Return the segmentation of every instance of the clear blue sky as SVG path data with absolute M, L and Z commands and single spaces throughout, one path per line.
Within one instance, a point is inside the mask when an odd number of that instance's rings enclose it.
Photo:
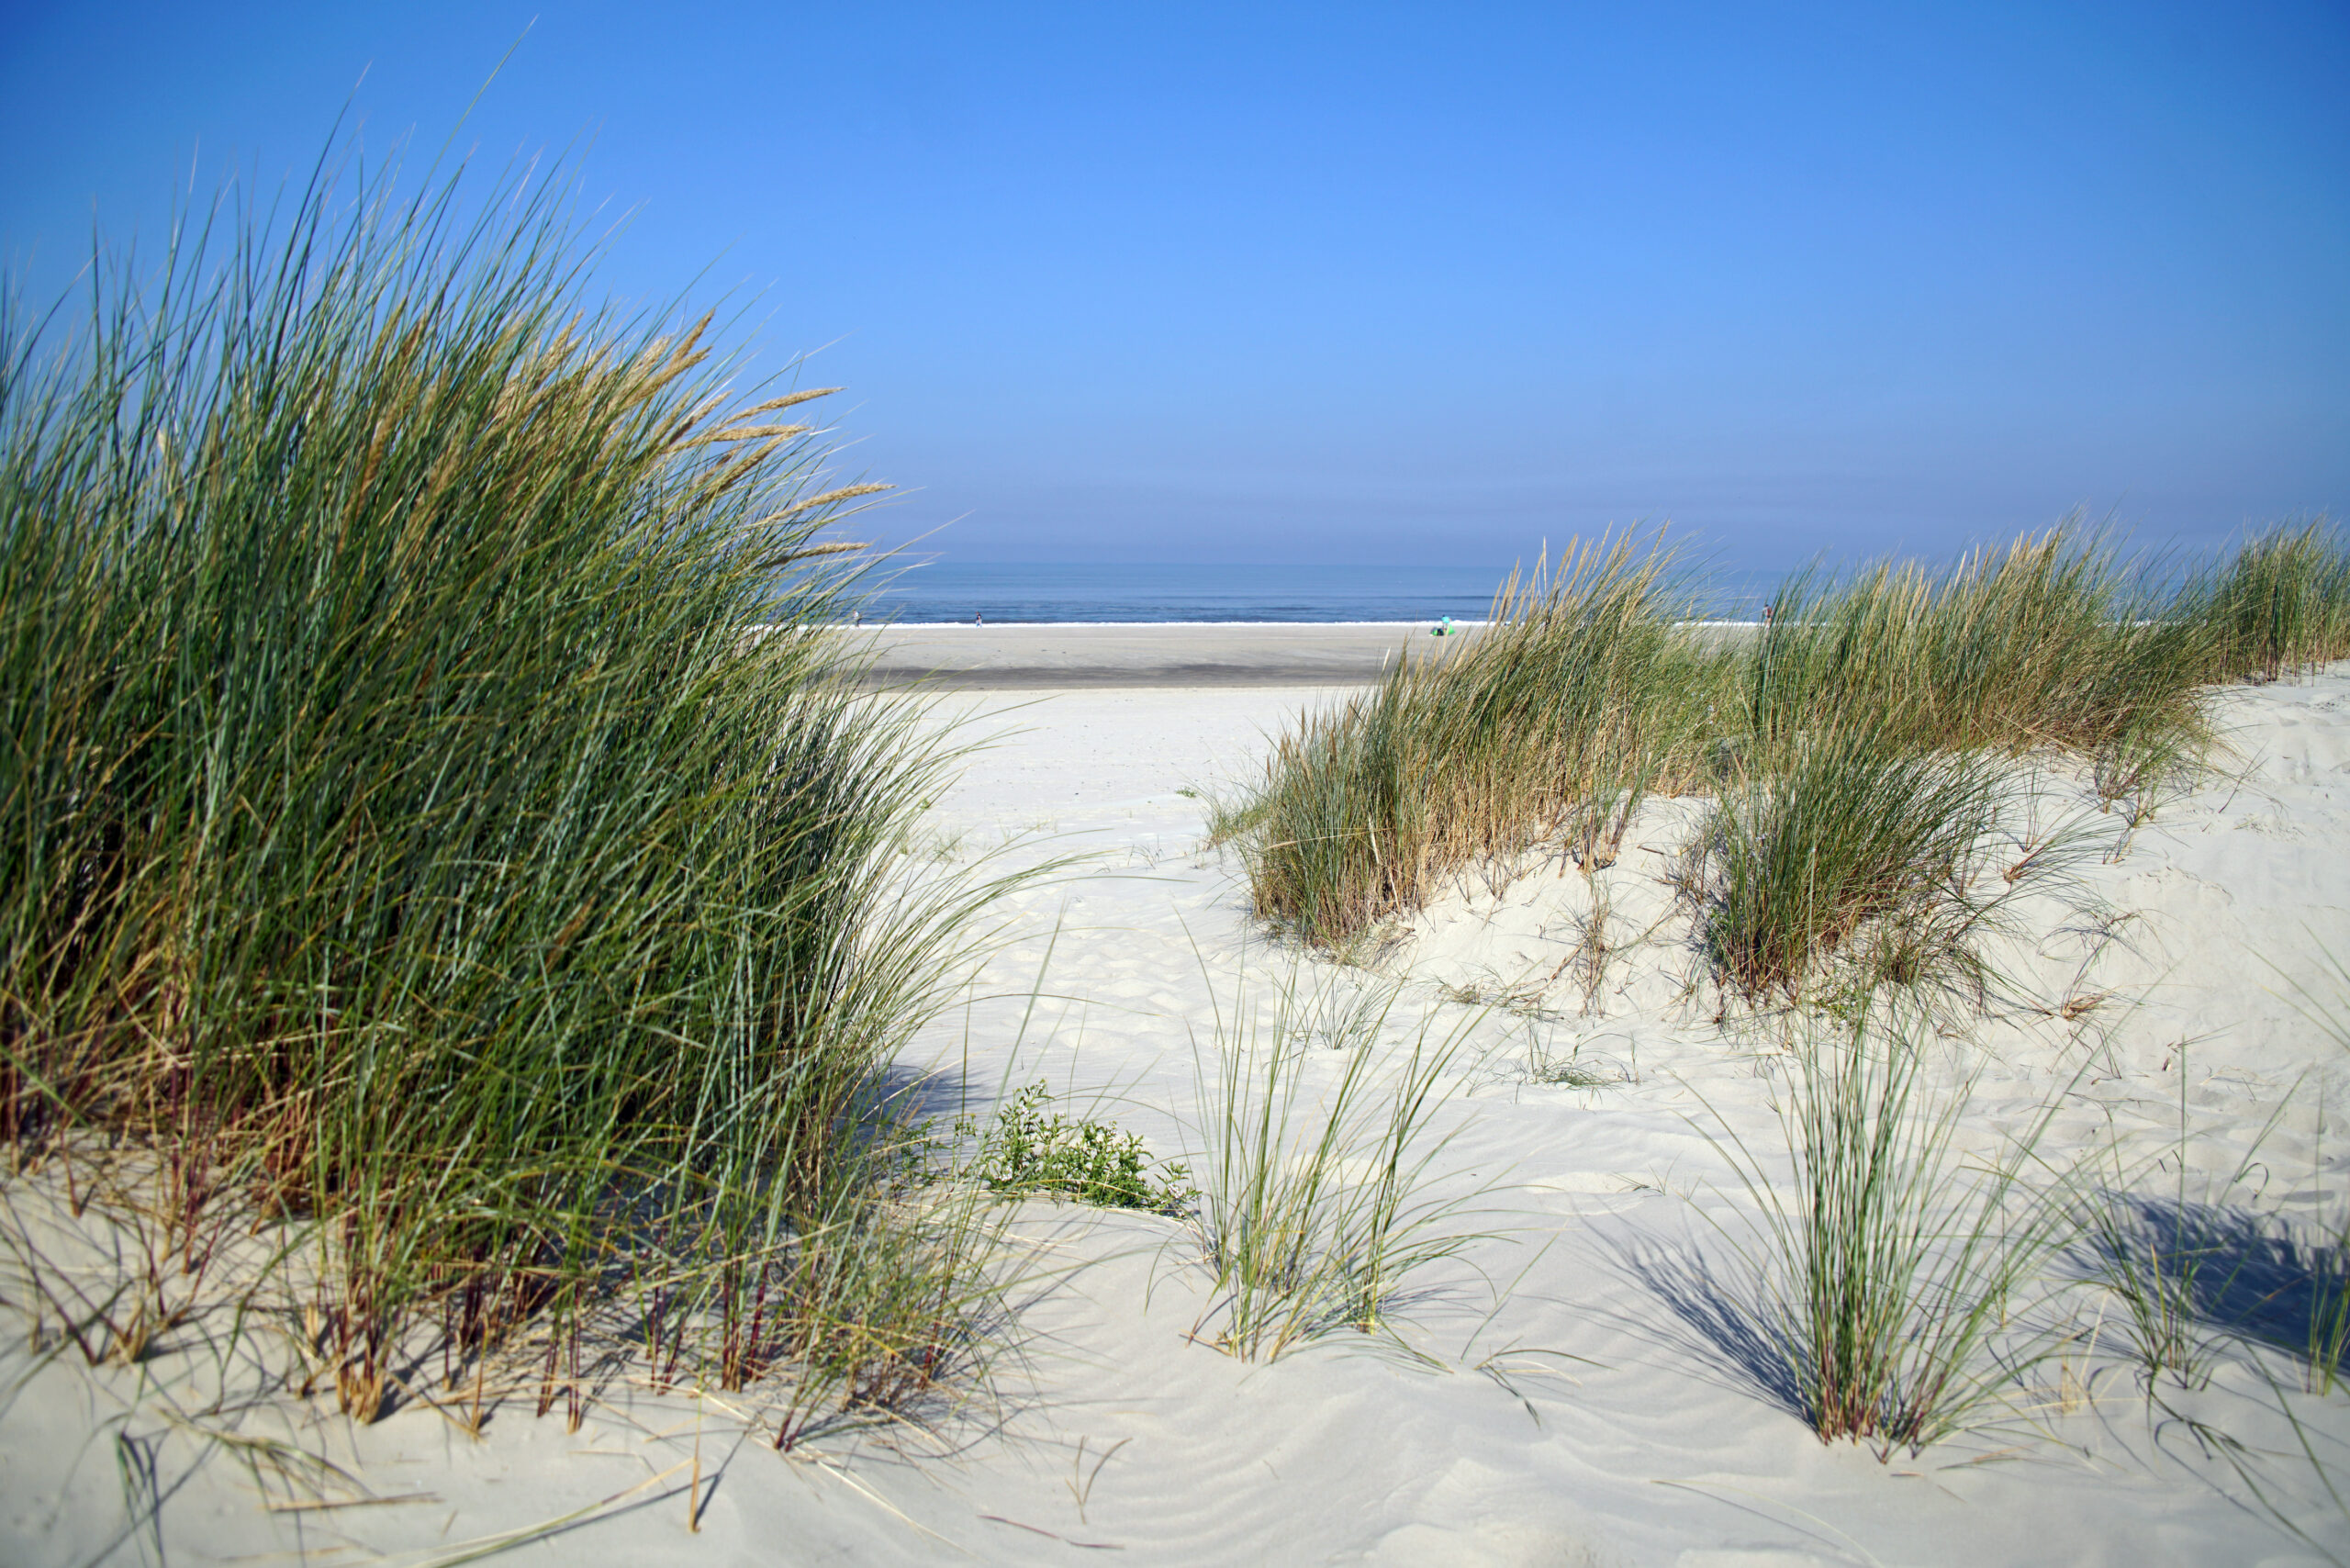
M 601 276 L 617 295 L 745 299 L 766 364 L 822 345 L 815 375 L 847 385 L 848 464 L 920 488 L 889 521 L 901 533 L 962 518 L 937 543 L 964 560 L 1506 561 L 1580 530 L 1667 517 L 1700 533 L 1729 564 L 1766 566 L 1824 549 L 1942 553 L 2089 507 L 2154 542 L 2206 543 L 2246 522 L 2350 504 L 2350 9 L 2336 3 L 2072 6 L 708 6 L 413 1 L 397 6 L 14 6 L 0 28 L 0 243 L 38 298 L 68 282 L 92 230 L 154 234 L 174 177 L 300 171 L 347 104 L 367 147 L 437 147 L 511 41 L 523 40 L 462 134 L 487 162 L 571 147 L 586 194 L 631 219 Z

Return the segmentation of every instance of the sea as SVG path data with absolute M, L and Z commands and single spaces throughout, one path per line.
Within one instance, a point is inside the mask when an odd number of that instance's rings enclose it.
M 1484 620 L 1508 574 L 1507 567 L 1449 566 L 1135 564 L 988 564 L 941 559 L 910 564 L 866 582 L 865 621 L 912 624 L 970 623 L 976 617 L 990 623 L 1114 624 L 1317 622 L 1329 623 Z M 1714 572 L 1692 585 L 1696 614 L 1716 619 L 1753 620 L 1779 580 L 1780 574 Z

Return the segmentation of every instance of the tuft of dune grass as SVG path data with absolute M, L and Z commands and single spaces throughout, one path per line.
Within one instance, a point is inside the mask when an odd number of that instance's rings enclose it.
M 1832 724 L 1864 726 L 1889 750 L 1989 751 L 2013 755 L 2047 748 L 2089 757 L 2160 735 L 2205 739 L 2195 691 L 2210 664 L 2210 633 L 2199 620 L 2165 613 L 2134 570 L 2101 542 L 2061 529 L 2019 540 L 2003 552 L 1978 551 L 1940 573 L 1915 563 L 1884 563 L 1840 581 L 1805 573 L 1787 584 L 1748 665 L 1743 720 L 1768 768 L 1805 733 Z
M 1724 980 L 1754 997 L 1792 994 L 1824 956 L 1884 923 L 1964 935 L 1957 902 L 1928 893 L 1998 813 L 1994 761 L 2042 754 L 2084 764 L 2103 803 L 2140 799 L 2194 765 L 2212 742 L 2202 689 L 2219 679 L 2277 678 L 2350 653 L 2350 549 L 2321 521 L 2252 536 L 2227 565 L 2165 588 L 2162 561 L 2127 559 L 2105 538 L 2069 523 L 1942 568 L 1891 561 L 1841 577 L 1803 573 L 1785 586 L 1768 624 L 1748 633 L 1695 623 L 1671 553 L 1618 540 L 1572 549 L 1557 575 L 1512 579 L 1496 599 L 1490 630 L 1458 652 L 1405 658 L 1369 691 L 1280 737 L 1260 790 L 1222 817 L 1244 852 L 1256 913 L 1278 930 L 1347 953 L 1472 867 L 1498 873 L 1530 848 L 1554 847 L 1589 872 L 1610 863 L 1644 794 L 1717 793 L 1726 803 L 1706 831 L 1715 883 L 1708 941 Z M 1893 975 L 1953 969 L 1888 958 Z M 1905 937 L 1886 951 L 1925 953 Z
M 2192 581 L 2180 598 L 2184 611 L 2210 631 L 2208 678 L 2268 680 L 2296 678 L 2321 664 L 2350 656 L 2350 552 L 2336 528 L 2322 519 L 2248 534 L 2231 560 Z
M 1724 658 L 1675 628 L 1683 611 L 1666 552 L 1639 553 L 1620 540 L 1572 553 L 1555 577 L 1512 577 L 1496 599 L 1491 629 L 1456 654 L 1406 657 L 1373 689 L 1331 714 L 1309 718 L 1278 743 L 1261 794 L 1248 806 L 1250 888 L 1259 915 L 1313 942 L 1340 946 L 1385 918 L 1419 907 L 1448 877 L 1472 864 L 1505 861 L 1544 838 L 1563 837 L 1588 866 L 1612 861 L 1629 814 L 1648 789 L 1678 787 L 1698 773 L 1705 695 L 1719 685 Z
M 403 201 L 383 174 L 348 189 L 322 177 L 274 230 L 234 210 L 214 230 L 181 233 L 155 279 L 101 263 L 81 332 L 60 344 L 12 316 L 0 388 L 0 1136 L 19 1165 L 73 1165 L 92 1137 L 161 1150 L 191 1273 L 205 1214 L 235 1209 L 303 1257 L 302 1340 L 352 1416 L 379 1414 L 421 1335 L 458 1373 L 525 1332 L 543 1345 L 538 1406 L 582 1398 L 584 1327 L 615 1314 L 638 1325 L 655 1373 L 741 1387 L 784 1362 L 800 1368 L 798 1430 L 822 1410 L 916 1394 L 968 1345 L 977 1241 L 949 1215 L 901 1202 L 900 1116 L 881 1069 L 947 986 L 975 891 L 906 882 L 891 848 L 942 765 L 911 721 L 821 678 L 844 578 L 778 573 L 874 485 L 822 487 L 821 432 L 756 420 L 825 388 L 741 405 L 703 321 L 679 330 L 594 305 L 567 220 L 543 185 L 464 221 L 453 183 Z

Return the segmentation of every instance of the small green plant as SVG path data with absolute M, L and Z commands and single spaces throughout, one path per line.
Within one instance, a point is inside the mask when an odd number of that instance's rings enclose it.
M 1920 971 L 1952 946 L 1939 928 L 1967 925 L 1961 868 L 1995 823 L 1995 784 L 1985 768 L 1884 747 L 1871 731 L 1817 736 L 1787 771 L 1730 797 L 1717 810 L 1699 841 L 1687 883 L 1701 891 L 1710 958 L 1725 984 L 1752 1000 L 1797 1000 L 1823 958 L 1841 951 L 1872 970 Z
M 968 1173 L 990 1191 L 1007 1194 L 1052 1194 L 1103 1207 L 1132 1208 L 1169 1215 L 1185 1214 L 1199 1196 L 1184 1164 L 1155 1160 L 1138 1136 L 1106 1121 L 1069 1117 L 1050 1109 L 1051 1094 L 1040 1081 L 1024 1089 L 999 1109 L 993 1125 L 982 1131 L 976 1118 L 959 1118 L 955 1126 L 958 1138 L 979 1138 L 979 1151 Z
M 1438 984 L 1435 991 L 1444 1002 L 1528 1019 L 1550 1019 L 1558 1016 L 1546 1003 L 1540 981 L 1524 981 L 1513 986 L 1490 979 L 1482 981 L 1473 980 L 1455 984 Z
M 2307 1358 L 2310 1387 L 2321 1394 L 2331 1393 L 2342 1384 L 2342 1367 L 2346 1349 L 2350 1350 L 2350 1228 L 2328 1234 L 2326 1246 L 2319 1254 L 2324 1268 L 2318 1273 L 2313 1305 L 2307 1330 Z
M 1592 1089 L 1612 1086 L 1628 1081 L 1621 1070 L 1612 1070 L 1581 1059 L 1581 1041 L 1564 1056 L 1556 1056 L 1546 1050 L 1529 1029 L 1524 1072 L 1526 1082 L 1578 1089 Z
M 2350 1215 L 2337 1207 L 2333 1220 L 2317 1225 L 2297 1249 L 2311 1288 L 2304 1338 L 2309 1386 L 2320 1394 L 2329 1394 L 2344 1383 L 2343 1364 L 2350 1350 Z M 2337 1045 L 2350 1051 L 2350 966 L 2332 948 L 2321 946 L 2318 957 L 2329 979 L 2324 996 L 2317 996 L 2299 981 L 2289 982 L 2300 997 L 2301 1013 Z
M 1554 980 L 1572 972 L 1583 995 L 1582 1010 L 1586 1016 L 1604 1013 L 1603 993 L 1608 960 L 1613 948 L 1608 937 L 1608 924 L 1612 911 L 1612 894 L 1607 883 L 1597 876 L 1585 876 L 1591 902 L 1588 911 L 1575 920 L 1575 942 L 1550 977 Z
M 2183 1389 L 2199 1389 L 2210 1380 L 2213 1346 L 2204 1328 L 2204 1297 L 2226 1292 L 2210 1282 L 2226 1266 L 2199 1233 L 2188 1206 L 2133 1203 L 2123 1193 L 2104 1193 L 2103 1202 L 2083 1208 L 2081 1226 L 2098 1258 L 2097 1277 L 2125 1307 L 2124 1328 L 2149 1385 L 2166 1373 Z

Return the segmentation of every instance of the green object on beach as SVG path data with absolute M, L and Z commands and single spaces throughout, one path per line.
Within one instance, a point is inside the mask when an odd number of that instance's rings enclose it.
M 1140 1209 L 1169 1215 L 1185 1214 L 1198 1196 L 1182 1164 L 1154 1160 L 1138 1137 L 1102 1119 L 1067 1117 L 1050 1110 L 1050 1091 L 1041 1081 L 1024 1090 L 998 1112 L 996 1124 L 983 1134 L 974 1118 L 958 1119 L 955 1130 L 959 1137 L 982 1137 L 973 1173 L 993 1193 L 1057 1194 L 1100 1206 Z

